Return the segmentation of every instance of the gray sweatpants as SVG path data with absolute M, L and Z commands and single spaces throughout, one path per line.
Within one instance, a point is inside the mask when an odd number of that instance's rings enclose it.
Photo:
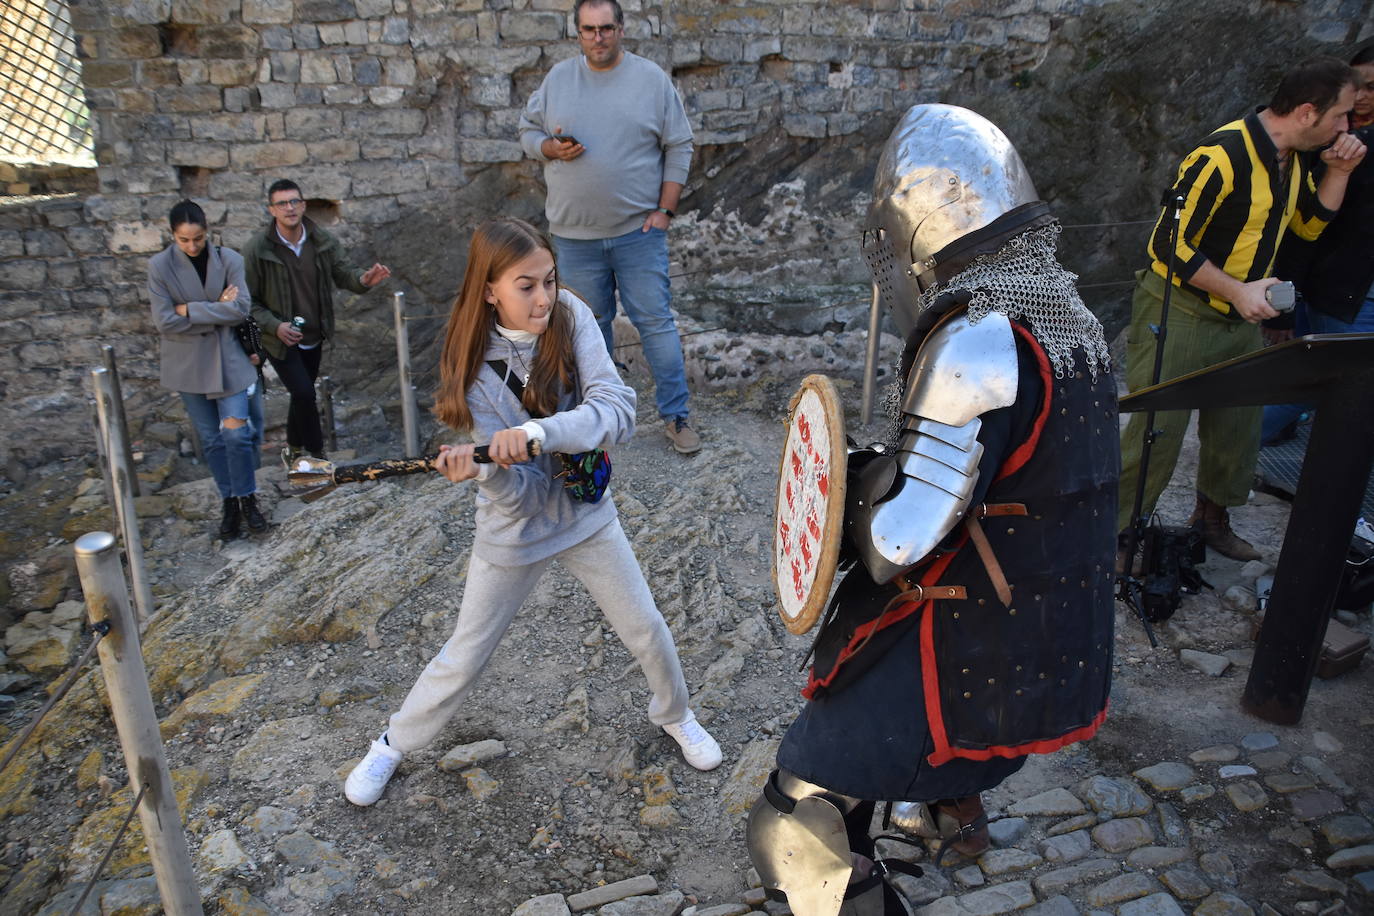
M 386 738 L 391 746 L 405 753 L 427 746 L 454 714 L 491 657 L 516 614 L 553 558 L 581 581 L 645 673 L 652 695 L 647 715 L 658 726 L 683 720 L 688 710 L 688 692 L 673 639 L 653 599 L 636 558 L 617 518 L 582 542 L 538 563 L 513 567 L 495 565 L 472 556 L 455 630 L 438 654 L 427 665 L 400 708 L 391 718 Z

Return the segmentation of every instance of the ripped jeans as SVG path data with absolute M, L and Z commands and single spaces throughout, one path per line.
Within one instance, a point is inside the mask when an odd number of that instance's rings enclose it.
M 258 449 L 255 443 L 260 441 L 260 431 L 255 428 L 254 415 L 261 416 L 260 412 L 251 411 L 251 399 L 260 397 L 255 384 L 248 389 L 220 398 L 212 399 L 203 394 L 180 392 L 181 399 L 200 439 L 206 460 L 222 498 L 251 496 L 256 492 L 255 471 L 258 465 Z M 225 420 L 241 420 L 241 425 L 225 426 Z

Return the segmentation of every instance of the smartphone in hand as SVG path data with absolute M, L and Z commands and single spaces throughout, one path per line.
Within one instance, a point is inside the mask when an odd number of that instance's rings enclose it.
M 569 134 L 553 134 L 552 138 L 562 143 L 573 144 L 578 144 L 580 141 L 575 137 Z

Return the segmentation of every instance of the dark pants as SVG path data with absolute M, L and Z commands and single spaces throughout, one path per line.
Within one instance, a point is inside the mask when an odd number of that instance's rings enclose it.
M 294 346 L 288 348 L 284 359 L 280 360 L 269 356 L 273 368 L 290 395 L 287 425 L 287 446 L 314 454 L 322 454 L 324 450 L 322 431 L 314 384 L 319 372 L 322 356 L 322 346 L 303 350 Z

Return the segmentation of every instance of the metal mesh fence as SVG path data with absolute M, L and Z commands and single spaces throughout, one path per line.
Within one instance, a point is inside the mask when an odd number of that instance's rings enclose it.
M 94 166 L 92 126 L 84 97 L 69 9 L 66 0 L 0 0 L 0 161 Z

